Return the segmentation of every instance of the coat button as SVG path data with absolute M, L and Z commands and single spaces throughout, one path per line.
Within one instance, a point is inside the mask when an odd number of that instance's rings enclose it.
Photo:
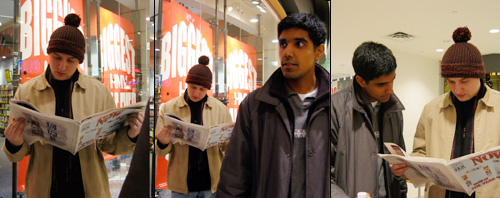
M 308 154 L 310 156 L 311 156 L 315 153 L 314 152 L 310 150 Z

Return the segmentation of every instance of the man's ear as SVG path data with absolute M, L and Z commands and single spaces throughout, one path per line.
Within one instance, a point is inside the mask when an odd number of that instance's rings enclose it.
M 317 48 L 316 46 L 315 53 L 315 61 L 317 61 L 323 56 L 325 48 L 325 46 L 326 45 L 323 44 L 319 45 Z
M 367 82 L 360 76 L 358 75 L 357 74 L 355 78 L 357 82 L 362 88 L 363 86 L 363 88 L 367 86 Z

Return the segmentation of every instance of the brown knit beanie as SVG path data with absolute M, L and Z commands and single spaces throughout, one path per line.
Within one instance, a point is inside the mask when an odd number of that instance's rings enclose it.
M 79 16 L 75 14 L 69 14 L 64 18 L 65 25 L 55 30 L 52 34 L 50 38 L 49 44 L 47 48 L 47 53 L 58 52 L 70 55 L 78 59 L 80 64 L 83 62 L 85 50 L 85 46 L 86 44 L 85 39 L 82 33 L 78 28 L 81 20 Z
M 450 77 L 473 78 L 485 78 L 485 70 L 483 61 L 482 56 L 479 50 L 471 43 L 467 43 L 471 38 L 471 33 L 467 27 L 458 27 L 453 33 L 453 39 L 455 42 L 445 53 L 442 59 L 441 68 L 441 73 L 442 77 L 446 78 Z
M 207 65 L 209 64 L 209 58 L 206 56 L 202 56 L 198 59 L 199 64 L 193 66 L 189 71 L 187 76 L 186 83 L 194 84 L 202 86 L 208 89 L 211 89 L 212 79 L 212 74 L 210 70 Z

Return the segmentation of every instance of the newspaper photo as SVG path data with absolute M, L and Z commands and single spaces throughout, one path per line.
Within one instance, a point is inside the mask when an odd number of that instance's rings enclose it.
M 393 143 L 383 143 L 392 154 L 379 154 L 380 157 L 393 164 L 404 163 L 410 167 L 405 173 L 405 176 L 417 187 L 428 182 L 432 182 L 442 188 L 454 191 L 467 193 L 469 196 L 478 188 L 500 179 L 500 146 L 487 150 L 467 155 L 448 161 L 442 159 L 422 157 L 410 157 L 400 147 Z
M 208 127 L 182 121 L 181 119 L 174 115 L 168 114 L 164 114 L 164 126 L 168 127 L 169 125 L 172 126 L 172 133 L 170 137 L 171 142 L 174 143 L 187 144 L 200 149 L 202 151 L 208 148 L 224 142 L 229 141 L 234 126 L 233 122 Z
M 83 148 L 91 144 L 98 139 L 101 139 L 115 132 L 120 128 L 125 126 L 128 115 L 135 113 L 144 111 L 146 102 L 142 102 L 124 107 L 104 111 L 87 117 L 80 121 L 50 114 L 42 113 L 28 102 L 19 100 L 11 100 L 10 104 L 11 112 L 10 116 L 17 119 L 22 117 L 26 119 L 26 123 L 23 136 L 25 141 L 30 145 L 39 140 L 43 144 L 47 143 L 68 151 L 74 154 Z

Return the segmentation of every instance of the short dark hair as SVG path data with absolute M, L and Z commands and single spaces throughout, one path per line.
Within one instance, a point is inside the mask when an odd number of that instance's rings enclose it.
M 284 30 L 292 28 L 298 28 L 306 30 L 315 47 L 316 47 L 324 43 L 326 39 L 326 35 L 327 31 L 324 23 L 316 17 L 310 14 L 306 13 L 294 13 L 289 15 L 280 21 L 278 25 L 278 38 Z
M 395 57 L 393 55 L 390 49 L 388 49 L 385 45 L 370 41 L 361 44 L 355 51 L 353 56 L 352 63 L 354 70 L 356 74 L 364 79 L 367 83 L 371 80 L 380 77 L 380 76 L 389 74 L 395 70 L 397 66 Z

